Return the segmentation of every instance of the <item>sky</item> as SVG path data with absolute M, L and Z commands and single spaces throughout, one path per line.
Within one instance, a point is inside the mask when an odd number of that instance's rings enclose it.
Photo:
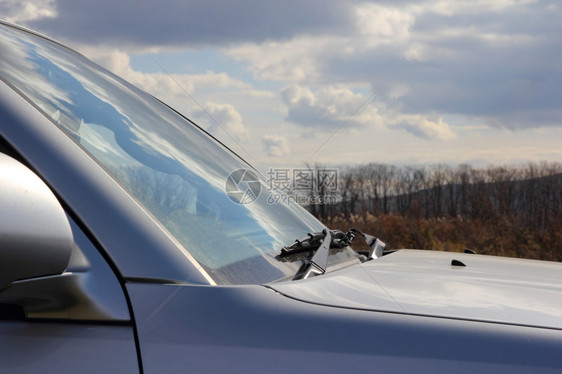
M 522 164 L 531 161 L 562 161 L 562 3 L 555 1 L 463 0 L 419 1 L 273 0 L 266 1 L 86 0 L 0 0 L 0 18 L 39 31 L 69 46 L 182 112 L 264 173 L 273 168 L 296 168 L 317 164 L 333 166 L 373 163 L 401 165 L 442 164 L 456 165 L 466 163 L 476 166 Z

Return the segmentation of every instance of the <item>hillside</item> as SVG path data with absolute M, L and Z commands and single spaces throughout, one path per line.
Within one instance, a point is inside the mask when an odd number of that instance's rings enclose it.
M 459 251 L 470 248 L 479 253 L 558 261 L 562 261 L 562 166 L 557 163 L 531 163 L 520 167 L 492 166 L 481 170 L 465 165 L 453 168 L 442 165 L 426 167 L 399 167 L 377 164 L 348 168 L 340 171 L 337 192 L 337 204 L 308 205 L 307 209 L 331 227 L 346 230 L 351 227 L 377 235 L 392 248 L 418 248 Z M 316 190 L 320 194 L 327 192 Z

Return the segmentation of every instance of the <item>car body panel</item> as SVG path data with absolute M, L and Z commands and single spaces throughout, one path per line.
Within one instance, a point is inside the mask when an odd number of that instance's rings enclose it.
M 542 261 L 515 259 L 458 253 L 412 250 L 401 250 L 389 255 L 326 276 L 321 279 L 311 279 L 296 283 L 273 283 L 269 287 L 286 295 L 300 300 L 333 306 L 454 318 L 562 329 L 562 264 Z M 453 261 L 458 261 L 459 265 L 452 265 Z
M 403 373 L 424 373 L 447 372 L 463 373 L 486 372 L 495 373 L 558 372 L 562 364 L 562 335 L 561 331 L 420 316 L 331 307 L 298 301 L 261 286 L 208 286 L 144 284 L 128 282 L 127 287 L 137 319 L 140 349 L 145 373 L 170 373 L 190 370 L 200 373 L 233 372 L 255 373 L 317 371 L 328 373 L 376 371 Z
M 67 324 L 58 322 L 39 322 L 5 321 L 0 320 L 0 372 L 7 373 L 43 373 L 47 372 L 58 373 L 140 373 L 139 366 L 135 347 L 133 329 L 129 326 L 110 326 L 86 324 Z

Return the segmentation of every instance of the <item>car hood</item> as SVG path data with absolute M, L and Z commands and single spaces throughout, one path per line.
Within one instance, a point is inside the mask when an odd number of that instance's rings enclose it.
M 417 250 L 401 250 L 392 254 L 321 276 L 298 281 L 270 284 L 272 289 L 291 298 L 312 303 L 336 307 L 474 320 L 562 329 L 562 263 L 549 262 L 458 253 Z

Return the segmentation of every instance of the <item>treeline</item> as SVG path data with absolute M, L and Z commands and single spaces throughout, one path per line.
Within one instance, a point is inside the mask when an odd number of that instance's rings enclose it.
M 420 248 L 440 250 L 461 250 L 468 247 L 482 253 L 562 261 L 562 165 L 558 163 L 538 163 L 529 163 L 523 166 L 492 166 L 485 168 L 473 168 L 467 164 L 454 167 L 444 165 L 399 167 L 385 164 L 371 164 L 338 169 L 338 186 L 336 190 L 327 191 L 320 186 L 314 193 L 322 195 L 337 195 L 336 204 L 309 204 L 307 209 L 330 226 L 344 230 L 352 226 L 374 233 L 394 248 Z

